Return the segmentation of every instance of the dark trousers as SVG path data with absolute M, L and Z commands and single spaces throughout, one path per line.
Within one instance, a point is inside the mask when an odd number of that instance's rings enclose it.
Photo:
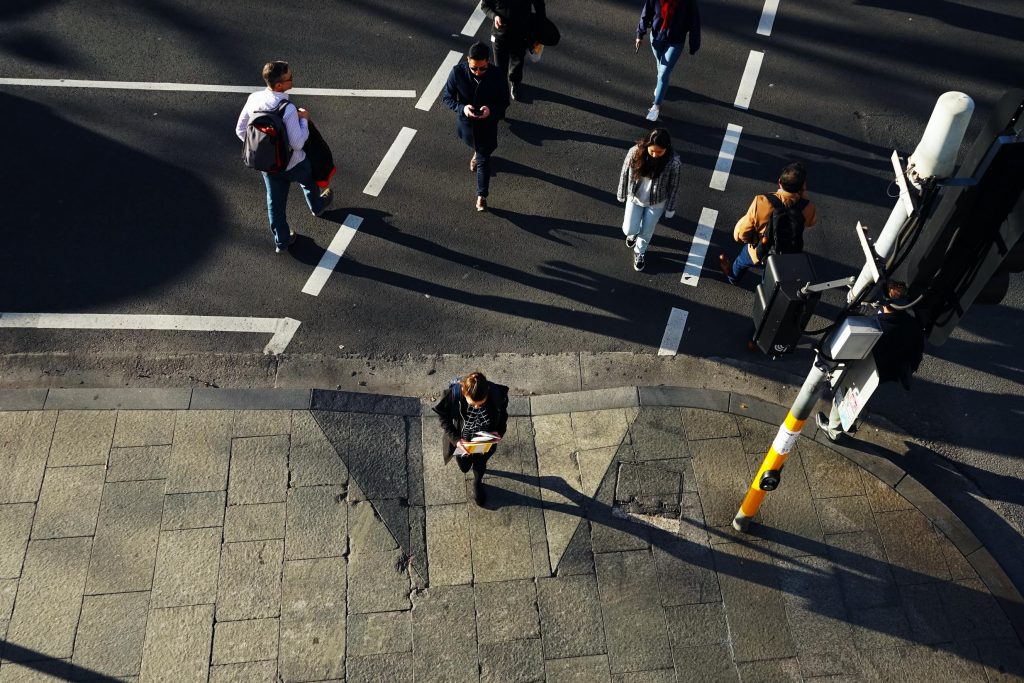
M 471 468 L 474 473 L 474 482 L 479 483 L 482 479 L 487 469 L 487 462 L 497 449 L 492 447 L 491 453 L 484 455 L 455 456 L 456 464 L 463 473 L 467 473 Z
M 480 152 L 476 152 L 476 157 L 477 163 L 476 170 L 477 196 L 487 198 L 489 191 L 489 186 L 491 158 L 489 154 L 484 154 Z
M 493 36 L 493 42 L 495 62 L 500 72 L 507 75 L 510 82 L 518 84 L 522 81 L 525 56 L 527 46 L 526 39 L 520 36 L 506 37 Z

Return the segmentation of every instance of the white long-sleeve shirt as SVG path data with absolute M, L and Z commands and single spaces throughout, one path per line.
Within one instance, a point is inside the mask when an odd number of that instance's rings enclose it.
M 306 120 L 299 117 L 296 106 L 292 103 L 284 108 L 283 119 L 288 135 L 288 139 L 292 152 L 286 170 L 289 170 L 306 158 L 303 148 L 308 138 L 308 125 Z M 256 112 L 276 109 L 282 100 L 289 98 L 286 92 L 275 92 L 268 87 L 249 96 L 241 112 L 236 125 L 236 133 L 240 140 L 244 141 L 247 126 L 252 116 Z

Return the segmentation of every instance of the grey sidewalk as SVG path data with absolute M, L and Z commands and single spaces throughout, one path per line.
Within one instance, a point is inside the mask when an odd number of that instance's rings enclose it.
M 427 401 L 365 394 L 292 390 L 48 390 L 0 393 L 0 637 L 0 683 L 43 680 L 240 681 L 464 681 L 919 680 L 1024 680 L 1022 599 L 972 533 L 926 491 L 879 454 L 834 448 L 812 432 L 801 438 L 784 472 L 782 488 L 770 494 L 750 535 L 736 534 L 728 525 L 786 409 L 739 395 L 707 389 L 626 388 L 514 399 L 507 437 L 491 463 L 487 509 L 472 504 L 463 475 L 440 459 L 440 433 Z

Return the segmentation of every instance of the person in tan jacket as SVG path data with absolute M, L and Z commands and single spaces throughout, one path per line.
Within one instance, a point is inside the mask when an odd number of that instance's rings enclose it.
M 777 224 L 783 220 L 789 223 L 792 233 L 791 242 L 784 251 L 798 254 L 803 248 L 802 230 L 816 224 L 816 208 L 807 197 L 806 170 L 800 162 L 793 162 L 783 169 L 778 180 L 778 190 L 771 195 L 759 195 L 755 197 L 745 215 L 738 220 L 733 233 L 734 240 L 744 245 L 733 262 L 724 253 L 719 256 L 721 270 L 730 284 L 737 284 L 746 270 L 759 263 L 766 253 L 765 234 L 774 211 L 786 210 L 786 216 L 776 216 Z M 758 245 L 762 245 L 762 255 L 758 254 Z

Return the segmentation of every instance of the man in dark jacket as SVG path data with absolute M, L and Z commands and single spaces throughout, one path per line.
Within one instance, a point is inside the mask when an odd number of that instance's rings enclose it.
M 500 73 L 507 76 L 510 82 L 511 99 L 520 99 L 525 53 L 528 47 L 531 13 L 535 12 L 537 16 L 533 21 L 545 18 L 545 0 L 482 0 L 481 4 L 488 17 L 493 20 L 493 29 L 491 39 L 494 46 L 495 62 Z
M 657 70 L 657 82 L 652 105 L 646 117 L 649 121 L 657 121 L 664 96 L 667 91 L 670 75 L 682 53 L 687 37 L 689 37 L 689 54 L 694 55 L 699 50 L 701 43 L 701 23 L 697 0 L 644 0 L 637 29 L 635 46 L 638 51 L 647 32 L 651 30 L 651 46 L 656 60 Z
M 457 133 L 464 143 L 475 150 L 470 162 L 470 170 L 476 172 L 477 186 L 476 211 L 486 211 L 490 172 L 490 157 L 497 146 L 497 124 L 504 116 L 509 103 L 506 79 L 489 66 L 489 47 L 480 41 L 471 46 L 467 59 L 453 67 L 442 94 L 443 104 L 457 113 Z

